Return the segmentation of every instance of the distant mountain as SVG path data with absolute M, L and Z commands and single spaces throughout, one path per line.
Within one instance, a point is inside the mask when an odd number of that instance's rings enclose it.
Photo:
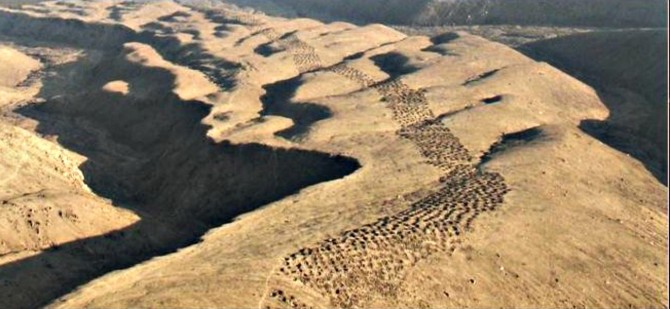
M 667 1 L 650 0 L 642 1 L 618 0 L 466 0 L 432 1 L 415 21 L 421 24 L 502 24 L 536 25 L 553 26 L 582 26 L 605 27 L 665 27 L 667 18 L 666 13 Z
M 391 24 L 441 25 L 494 24 L 504 24 L 562 26 L 616 27 L 666 27 L 667 0 L 646 0 L 642 1 L 622 0 L 446 0 L 292 0 L 231 0 L 227 2 L 268 11 L 272 14 L 309 17 L 324 20 L 344 20 L 361 23 L 377 22 Z

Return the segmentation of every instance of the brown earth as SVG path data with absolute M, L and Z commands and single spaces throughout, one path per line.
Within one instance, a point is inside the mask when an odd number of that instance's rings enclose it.
M 593 86 L 610 111 L 610 116 L 605 122 L 585 120 L 582 125 L 583 129 L 612 147 L 632 155 L 644 163 L 651 172 L 662 182 L 667 185 L 667 155 L 668 93 L 667 30 L 638 30 L 596 31 L 529 43 L 519 47 L 520 50 L 536 59 L 545 61 L 577 77 Z
M 247 13 L 225 5 L 194 8 L 170 2 L 137 3 L 72 1 L 50 2 L 0 11 L 0 84 L 2 115 L 0 124 L 0 307 L 124 308 L 259 307 L 667 307 L 667 190 L 638 160 L 604 144 L 579 128 L 585 120 L 603 121 L 612 115 L 595 90 L 548 64 L 535 61 L 506 46 L 461 32 L 432 37 L 409 36 L 382 25 L 357 26 L 340 22 L 326 24 L 308 19 L 285 19 Z

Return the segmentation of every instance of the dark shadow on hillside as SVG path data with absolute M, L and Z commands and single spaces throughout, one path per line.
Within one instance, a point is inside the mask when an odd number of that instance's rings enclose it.
M 472 86 L 477 85 L 483 81 L 488 79 L 495 75 L 499 70 L 500 69 L 493 69 L 495 70 L 488 71 L 468 79 L 463 83 L 462 82 L 462 86 Z
M 114 232 L 55 246 L 37 255 L 0 266 L 0 308 L 32 308 L 42 306 L 86 283 L 113 270 L 126 268 L 159 255 L 163 255 L 197 242 L 200 236 L 208 230 L 226 223 L 239 215 L 295 193 L 308 186 L 346 176 L 360 167 L 357 161 L 351 158 L 310 151 L 273 148 L 258 144 L 231 145 L 214 143 L 206 137 L 207 127 L 199 123 L 210 111 L 210 107 L 199 101 L 182 101 L 171 91 L 176 79 L 166 70 L 145 67 L 126 61 L 119 46 L 109 46 L 110 51 L 100 58 L 90 57 L 74 63 L 50 69 L 56 73 L 43 80 L 44 86 L 39 96 L 47 99 L 47 103 L 25 107 L 16 112 L 39 122 L 38 132 L 47 135 L 55 135 L 62 146 L 85 156 L 89 159 L 80 166 L 88 186 L 98 195 L 112 199 L 115 205 L 132 209 L 141 216 L 141 222 Z M 104 84 L 115 79 L 128 82 L 130 91 L 126 96 L 101 90 Z M 190 61 L 180 56 L 192 65 L 201 65 L 199 56 L 193 55 Z M 198 53 L 194 48 L 187 55 Z
M 35 18 L 25 14 L 0 11 L 0 34 L 6 35 L 13 38 L 20 42 L 33 40 L 59 44 L 65 46 L 83 49 L 91 49 L 112 51 L 117 50 L 126 42 L 141 42 L 152 46 L 167 60 L 202 72 L 221 88 L 226 89 L 234 86 L 236 75 L 240 65 L 214 56 L 208 52 L 198 43 L 193 43 L 183 46 L 177 38 L 155 35 L 167 29 L 158 23 L 148 23 L 140 34 L 122 25 L 87 23 L 79 20 L 55 18 Z M 188 32 L 194 35 L 200 35 L 192 31 Z
M 167 34 L 173 34 L 175 33 L 174 29 L 171 28 L 161 23 L 157 22 L 152 22 L 142 25 L 142 29 L 156 33 Z
M 479 166 L 491 160 L 497 155 L 513 148 L 528 144 L 541 138 L 543 133 L 542 129 L 538 127 L 535 127 L 527 129 L 521 131 L 503 134 L 496 143 L 492 144 L 488 151 L 481 156 Z
M 641 161 L 645 166 L 659 181 L 667 186 L 667 148 L 668 142 L 666 129 L 668 124 L 667 67 L 667 45 L 666 30 L 628 30 L 624 31 L 606 31 L 574 35 L 531 43 L 518 47 L 520 51 L 533 59 L 546 62 L 568 73 L 593 87 L 611 113 L 606 121 L 586 120 L 580 125 L 581 129 L 611 147 L 628 154 Z
M 640 136 L 628 128 L 609 121 L 603 121 L 591 119 L 581 121 L 579 127 L 581 130 L 604 143 L 608 146 L 630 155 L 643 163 L 648 170 L 662 183 L 667 186 L 667 157 L 662 157 L 658 153 L 662 151 L 658 145 L 654 145 L 649 141 L 640 137 Z
M 179 18 L 187 18 L 191 16 L 192 15 L 187 12 L 182 11 L 178 11 L 174 13 L 169 15 L 158 18 L 158 21 L 169 22 L 179 22 Z
M 481 102 L 488 105 L 489 104 L 494 104 L 499 103 L 503 100 L 503 96 L 501 95 L 496 95 L 494 96 L 485 98 L 481 100 Z
M 401 76 L 407 74 L 412 73 L 420 69 L 415 66 L 410 64 L 410 59 L 404 55 L 400 53 L 396 52 L 390 52 L 388 53 L 382 54 L 371 57 L 370 58 L 378 68 L 386 73 L 393 79 Z
M 0 11 L 0 33 L 11 37 L 15 37 L 19 39 L 29 39 L 51 42 L 55 42 L 72 47 L 86 49 L 96 49 L 107 50 L 117 48 L 125 42 L 133 41 L 136 37 L 133 31 L 123 26 L 117 25 L 108 25 L 88 23 L 79 20 L 71 19 L 49 18 L 36 18 L 25 14 Z
M 209 53 L 198 43 L 193 43 L 182 45 L 177 38 L 160 36 L 155 35 L 155 30 L 147 28 L 135 37 L 135 41 L 144 43 L 150 45 L 157 50 L 162 57 L 169 61 L 201 72 L 207 76 L 210 80 L 222 89 L 228 89 L 234 87 L 236 82 L 235 77 L 240 67 L 239 63 L 230 62 L 215 56 Z M 192 31 L 191 34 L 197 34 Z
M 264 43 L 257 46 L 254 50 L 255 53 L 264 57 L 269 57 L 275 54 L 284 50 L 284 49 L 279 46 L 276 42 L 267 42 L 269 43 Z
M 459 33 L 451 32 L 446 32 L 441 34 L 434 36 L 430 38 L 431 41 L 434 45 L 445 44 L 449 43 L 461 37 L 457 34 Z
M 430 40 L 434 44 L 420 50 L 426 52 L 431 52 L 436 53 L 443 56 L 447 56 L 458 55 L 451 51 L 445 46 L 442 44 L 447 44 L 461 37 L 457 33 L 453 32 L 447 32 L 431 37 Z
M 277 82 L 263 87 L 267 93 L 260 98 L 263 104 L 262 115 L 275 115 L 293 119 L 294 125 L 289 128 L 276 133 L 276 135 L 289 139 L 296 138 L 307 132 L 312 124 L 320 120 L 328 118 L 332 116 L 331 110 L 324 106 L 306 102 L 295 103 L 290 101 L 298 88 L 302 83 L 300 76 Z

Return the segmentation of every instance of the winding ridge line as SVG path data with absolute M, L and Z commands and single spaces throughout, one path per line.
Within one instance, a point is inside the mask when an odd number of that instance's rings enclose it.
M 384 98 L 393 113 L 393 118 L 401 127 L 395 134 L 412 142 L 428 163 L 444 171 L 440 184 L 431 194 L 410 205 L 407 209 L 352 230 L 345 231 L 338 236 L 299 250 L 285 257 L 269 277 L 267 290 L 261 301 L 261 308 L 308 308 L 320 305 L 299 300 L 295 295 L 310 290 L 309 294 L 316 294 L 329 300 L 332 307 L 359 307 L 379 298 L 396 298 L 408 270 L 419 261 L 437 252 L 450 253 L 454 251 L 462 233 L 470 229 L 473 222 L 481 213 L 497 209 L 503 203 L 503 197 L 509 190 L 500 174 L 479 171 L 478 164 L 456 137 L 433 113 L 423 92 L 411 88 L 399 78 L 377 81 L 366 73 L 349 66 L 344 62 L 324 68 L 315 49 L 292 34 L 282 35 L 272 28 L 266 28 L 256 16 L 238 14 L 230 17 L 252 27 L 252 33 L 259 33 L 278 43 L 293 56 L 294 62 L 300 73 L 325 69 L 351 80 L 367 88 L 372 87 Z M 272 284 L 273 279 L 287 283 L 285 289 Z

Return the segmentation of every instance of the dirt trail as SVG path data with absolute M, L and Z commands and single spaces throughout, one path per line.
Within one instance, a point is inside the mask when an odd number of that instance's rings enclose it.
M 346 231 L 336 238 L 328 239 L 313 247 L 307 247 L 286 257 L 274 276 L 284 277 L 290 281 L 299 281 L 316 290 L 330 301 L 331 305 L 339 307 L 356 307 L 369 302 L 371 298 L 384 295 L 393 295 L 402 281 L 405 269 L 417 263 L 420 259 L 436 252 L 450 252 L 458 242 L 458 236 L 469 228 L 472 223 L 481 212 L 494 210 L 503 202 L 503 196 L 508 190 L 501 175 L 496 173 L 479 172 L 469 153 L 447 127 L 436 121 L 422 92 L 411 89 L 399 79 L 377 82 L 370 76 L 343 63 L 325 69 L 358 83 L 364 87 L 373 87 L 385 100 L 395 119 L 402 127 L 396 134 L 412 141 L 429 163 L 446 171 L 434 193 L 411 205 L 407 210 L 354 230 Z M 322 69 L 318 54 L 310 46 L 293 36 L 282 38 L 272 30 L 264 29 L 263 33 L 271 40 L 277 40 L 281 46 L 294 55 L 294 62 L 301 73 Z M 287 291 L 270 286 L 260 307 L 276 305 L 290 307 L 312 307 L 318 304 L 304 302 Z M 269 278 L 270 282 L 283 279 Z

